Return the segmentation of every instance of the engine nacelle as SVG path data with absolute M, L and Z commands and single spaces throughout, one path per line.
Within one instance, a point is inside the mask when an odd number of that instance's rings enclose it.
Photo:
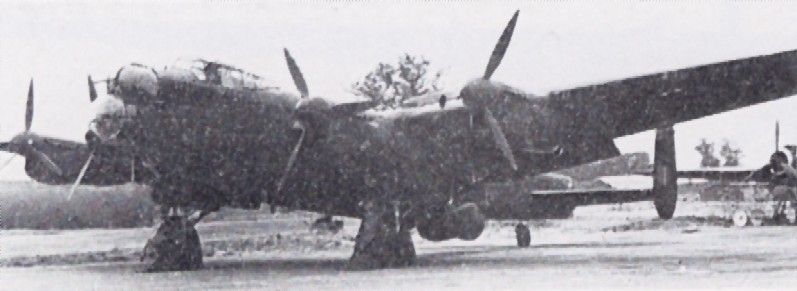
M 473 240 L 479 237 L 485 227 L 486 217 L 475 203 L 467 203 L 455 208 L 447 208 L 443 211 L 436 213 L 431 213 L 427 216 L 421 218 L 416 221 L 417 228 L 422 238 L 432 241 L 441 241 L 456 238 L 464 240 Z

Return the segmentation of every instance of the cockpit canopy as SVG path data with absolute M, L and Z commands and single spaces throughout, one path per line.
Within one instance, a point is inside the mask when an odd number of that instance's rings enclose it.
M 133 63 L 122 67 L 117 71 L 116 75 L 107 82 L 108 94 L 118 97 L 127 105 L 135 105 L 150 104 L 165 101 L 171 98 L 189 98 L 192 96 L 181 96 L 187 92 L 180 91 L 189 88 L 201 88 L 210 87 L 249 91 L 278 91 L 278 87 L 268 85 L 274 82 L 267 82 L 264 78 L 225 64 L 198 59 L 190 61 L 179 60 L 172 65 L 159 70 L 139 64 Z M 162 93 L 167 95 L 161 96 Z
M 199 81 L 207 82 L 229 88 L 266 89 L 275 89 L 278 87 L 269 86 L 267 81 L 259 76 L 228 65 L 209 61 L 202 59 L 189 60 L 179 60 L 169 67 L 166 67 L 161 73 L 182 79 L 191 79 Z

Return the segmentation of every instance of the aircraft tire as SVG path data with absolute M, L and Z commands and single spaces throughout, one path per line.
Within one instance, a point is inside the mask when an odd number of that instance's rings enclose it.
M 515 228 L 516 237 L 517 245 L 518 247 L 525 248 L 530 246 L 531 235 L 530 230 L 528 226 L 522 223 L 518 223 Z
M 654 205 L 660 218 L 663 219 L 671 219 L 674 214 L 677 202 L 677 176 L 674 141 L 674 132 L 672 127 L 657 129 L 655 143 L 654 168 L 653 178 L 654 180 L 653 190 L 654 198 Z
M 148 242 L 145 248 L 145 257 L 147 250 L 151 250 L 154 256 L 154 260 L 146 270 L 147 272 L 170 271 L 176 271 L 195 270 L 201 268 L 203 264 L 203 257 L 200 240 L 197 231 L 193 226 L 186 223 L 185 217 L 166 217 L 156 232 L 155 237 Z
M 365 203 L 363 216 L 358 233 L 355 239 L 354 251 L 347 266 L 349 270 L 366 270 L 409 266 L 414 263 L 416 255 L 410 232 L 411 225 L 405 221 L 397 221 L 391 210 L 386 203 L 370 201 Z M 397 230 L 396 223 L 401 223 Z
M 733 213 L 732 218 L 733 224 L 738 227 L 743 227 L 748 225 L 749 221 L 749 216 L 746 210 L 737 210 Z
M 654 199 L 654 204 L 658 214 L 661 219 L 670 219 L 673 217 L 675 209 L 677 202 L 677 191 L 669 191 L 662 189 L 657 191 L 655 201 Z

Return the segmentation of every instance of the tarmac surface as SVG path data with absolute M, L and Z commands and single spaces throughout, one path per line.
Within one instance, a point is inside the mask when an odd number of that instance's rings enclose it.
M 199 229 L 206 255 L 204 270 L 185 272 L 143 273 L 144 264 L 139 262 L 140 247 L 153 232 L 151 228 L 111 230 L 41 231 L 18 230 L 4 231 L 0 236 L 0 289 L 11 290 L 48 289 L 192 289 L 412 290 L 467 289 L 600 289 L 632 288 L 637 289 L 757 289 L 761 288 L 792 289 L 797 281 L 797 228 L 785 226 L 733 227 L 723 220 L 678 215 L 671 221 L 659 221 L 648 204 L 578 208 L 574 219 L 533 222 L 531 248 L 517 248 L 514 239 L 514 222 L 492 222 L 480 238 L 474 241 L 428 242 L 415 235 L 414 239 L 418 253 L 417 263 L 409 268 L 366 271 L 348 271 L 346 265 L 358 224 L 357 220 L 345 220 L 345 228 L 338 232 L 311 231 L 308 225 L 313 216 L 287 215 L 252 221 L 219 221 L 203 223 Z

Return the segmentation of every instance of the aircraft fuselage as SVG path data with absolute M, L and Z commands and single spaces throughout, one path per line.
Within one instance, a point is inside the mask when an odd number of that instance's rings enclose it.
M 136 107 L 122 135 L 134 147 L 135 155 L 151 167 L 139 171 L 152 171 L 155 201 L 169 205 L 230 206 L 248 208 L 258 208 L 261 202 L 340 215 L 356 216 L 358 202 L 375 195 L 390 201 L 403 201 L 431 205 L 457 200 L 482 199 L 483 190 L 475 186 L 533 175 L 613 156 L 617 151 L 610 137 L 585 136 L 572 128 L 550 109 L 544 98 L 526 95 L 504 85 L 491 85 L 499 101 L 489 105 L 506 131 L 509 142 L 519 160 L 519 170 L 515 174 L 499 161 L 503 159 L 479 113 L 461 108 L 463 103 L 451 102 L 450 107 L 436 110 L 456 110 L 454 114 L 437 115 L 433 112 L 426 118 L 402 118 L 418 113 L 397 111 L 392 117 L 369 114 L 331 119 L 302 149 L 282 191 L 277 196 L 276 183 L 285 172 L 285 166 L 298 134 L 291 126 L 295 119 L 294 112 L 300 97 L 269 88 L 233 84 L 205 76 L 204 81 L 184 71 L 159 71 L 155 82 L 142 81 L 143 76 L 125 84 L 128 74 L 123 67 L 110 91 L 129 105 Z

